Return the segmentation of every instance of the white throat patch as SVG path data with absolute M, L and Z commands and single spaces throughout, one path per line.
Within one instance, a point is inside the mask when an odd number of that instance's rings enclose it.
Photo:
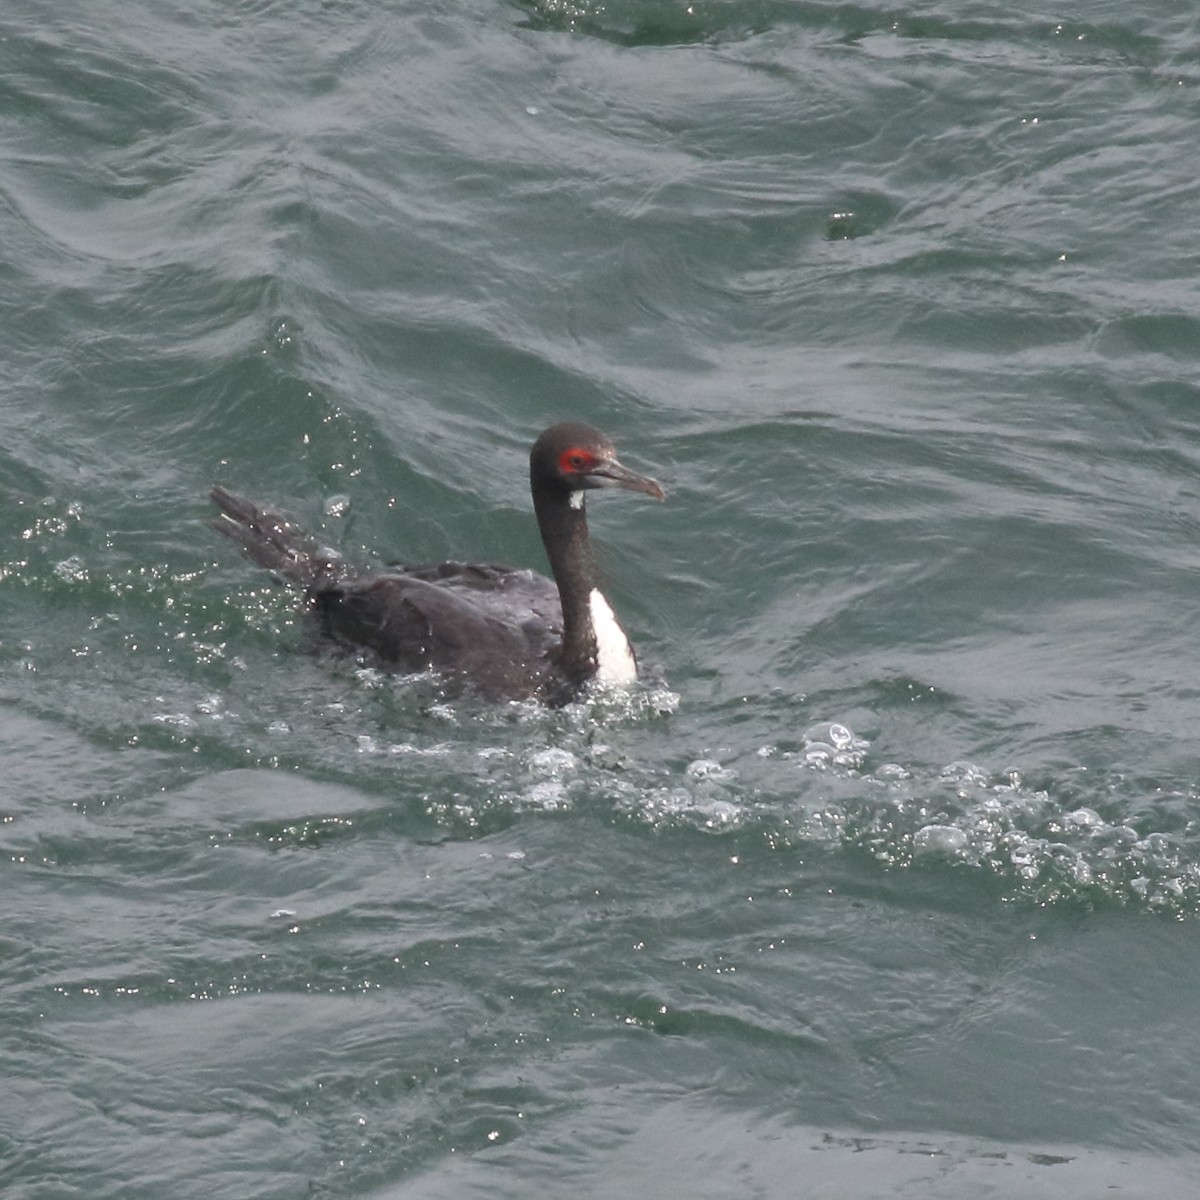
M 583 489 L 571 491 L 569 495 L 569 503 L 572 509 L 580 509 L 583 507 L 585 494 Z
M 589 598 L 589 605 L 597 651 L 597 681 L 606 686 L 629 687 L 635 682 L 637 673 L 635 657 L 627 637 L 619 624 L 611 607 L 599 589 L 592 589 Z

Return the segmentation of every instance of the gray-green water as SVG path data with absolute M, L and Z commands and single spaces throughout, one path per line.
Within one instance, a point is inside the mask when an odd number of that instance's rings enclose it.
M 0 17 L 0 901 L 0 1185 L 6 1200 L 309 1197 L 1191 1197 L 1200 1185 L 1200 795 L 1200 602 L 1200 19 L 1189 3 L 854 5 L 811 2 L 421 3 L 9 1 Z M 433 701 L 418 689 L 310 656 L 291 602 L 206 528 L 211 481 L 283 504 L 347 553 L 426 560 L 452 555 L 543 566 L 526 490 L 525 451 L 542 425 L 567 416 L 594 421 L 670 490 L 666 506 L 604 496 L 590 507 L 615 602 L 654 677 L 632 701 L 554 713 Z

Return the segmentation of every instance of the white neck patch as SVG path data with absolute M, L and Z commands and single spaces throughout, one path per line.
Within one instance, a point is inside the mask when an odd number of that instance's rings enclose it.
M 585 494 L 583 489 L 571 491 L 569 495 L 569 503 L 572 509 L 583 509 Z
M 629 687 L 635 682 L 637 674 L 636 661 L 628 639 L 618 622 L 610 605 L 600 590 L 594 588 L 589 595 L 589 607 L 597 650 L 597 681 L 606 686 Z

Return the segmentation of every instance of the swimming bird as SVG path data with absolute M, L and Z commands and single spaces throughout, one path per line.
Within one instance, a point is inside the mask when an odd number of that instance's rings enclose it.
M 379 666 L 404 672 L 433 671 L 490 700 L 537 698 L 552 704 L 567 702 L 593 680 L 604 686 L 628 688 L 637 675 L 635 652 L 602 590 L 588 535 L 585 495 L 590 489 L 619 488 L 664 499 L 660 484 L 621 465 L 607 436 L 583 423 L 565 422 L 548 427 L 537 439 L 530 453 L 530 482 L 534 511 L 553 576 L 487 563 L 396 564 L 377 571 L 355 567 L 302 531 L 289 517 L 214 487 L 210 495 L 221 511 L 212 526 L 237 541 L 255 562 L 302 589 L 324 639 Z

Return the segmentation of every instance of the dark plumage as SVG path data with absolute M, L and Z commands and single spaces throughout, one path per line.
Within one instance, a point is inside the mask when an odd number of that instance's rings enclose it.
M 300 530 L 286 515 L 257 506 L 216 486 L 210 495 L 223 512 L 211 523 L 218 531 L 238 541 L 252 559 L 275 574 L 302 587 L 324 637 L 383 666 L 407 672 L 432 669 L 491 699 L 536 697 L 554 703 L 570 698 L 592 679 L 618 686 L 631 684 L 636 667 L 632 650 L 601 591 L 588 536 L 584 493 L 591 489 L 615 487 L 664 498 L 660 485 L 621 466 L 607 437 L 582 423 L 560 423 L 542 432 L 530 455 L 530 481 L 535 513 L 555 580 L 530 571 L 494 565 L 451 562 L 431 565 L 399 564 L 377 572 L 356 568 Z

